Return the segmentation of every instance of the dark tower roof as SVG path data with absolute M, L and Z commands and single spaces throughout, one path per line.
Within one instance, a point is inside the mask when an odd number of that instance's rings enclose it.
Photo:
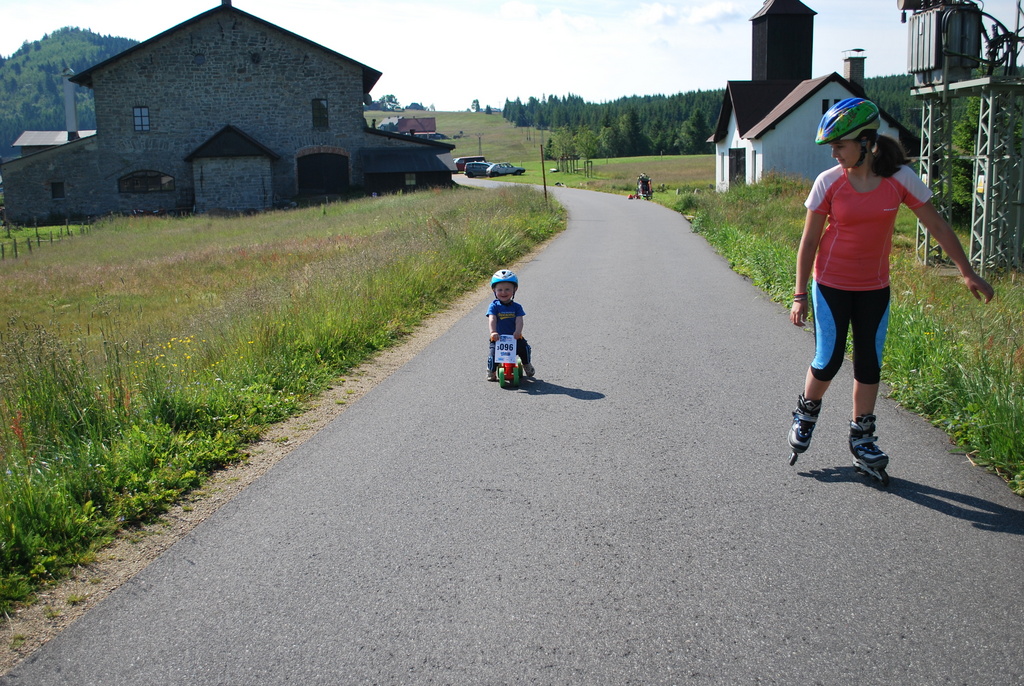
M 817 13 L 803 4 L 800 0 L 765 0 L 764 5 L 751 19 L 751 21 L 770 14 L 798 15 L 803 14 L 815 15 Z
M 752 80 L 806 80 L 811 78 L 813 49 L 813 20 L 816 13 L 798 0 L 765 0 L 763 7 L 751 18 L 753 38 L 752 45 Z

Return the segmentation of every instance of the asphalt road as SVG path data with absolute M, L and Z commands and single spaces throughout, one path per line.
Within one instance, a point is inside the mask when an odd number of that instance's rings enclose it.
M 813 346 L 811 334 L 790 325 L 785 311 L 732 271 L 677 214 L 651 203 L 569 189 L 552 189 L 570 211 L 570 228 L 520 272 L 527 336 L 533 346 L 538 377 L 513 391 L 485 381 L 486 302 L 127 584 L 0 681 L 25 685 L 534 684 L 1024 684 L 1024 610 L 1020 598 L 1024 553 L 1024 501 L 952 448 L 943 433 L 886 400 L 878 405 L 880 443 L 892 457 L 888 490 L 853 472 L 846 442 L 850 384 L 848 363 L 830 393 L 810 451 L 790 468 L 785 433 Z

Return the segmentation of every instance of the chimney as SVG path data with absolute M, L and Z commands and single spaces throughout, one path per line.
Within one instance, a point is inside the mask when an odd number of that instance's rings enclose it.
M 67 138 L 68 142 L 80 139 L 75 99 L 74 85 L 69 79 L 75 73 L 69 68 L 65 68 L 62 73 L 64 81 L 63 86 Z
M 228 7 L 228 8 L 232 7 L 232 0 L 222 0 L 221 4 L 222 4 L 223 7 Z
M 866 54 L 864 55 L 864 49 L 856 48 L 844 52 L 844 78 L 851 83 L 863 87 L 864 83 Z

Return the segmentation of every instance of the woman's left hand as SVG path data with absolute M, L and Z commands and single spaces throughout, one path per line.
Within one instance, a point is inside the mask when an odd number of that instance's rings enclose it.
M 963 277 L 965 284 L 975 298 L 986 303 L 990 302 L 994 296 L 994 288 L 985 280 L 977 274 L 973 272 Z
M 802 327 L 807 323 L 808 305 L 806 300 L 801 301 L 797 300 L 792 304 L 790 315 L 790 320 L 794 325 Z

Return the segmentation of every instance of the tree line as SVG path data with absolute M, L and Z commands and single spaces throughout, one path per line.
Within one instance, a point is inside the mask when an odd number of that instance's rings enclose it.
M 573 94 L 564 96 L 530 97 L 525 103 L 519 98 L 513 101 L 506 100 L 502 112 L 503 118 L 516 126 L 551 130 L 545 153 L 551 159 L 578 156 L 587 159 L 598 157 L 625 157 L 664 154 L 712 154 L 715 146 L 709 142 L 722 105 L 724 89 L 705 91 L 701 90 L 668 95 L 631 96 L 604 103 L 590 103 Z M 919 130 L 917 104 L 909 91 L 914 79 L 909 74 L 865 79 L 865 90 L 869 98 L 915 133 Z
M 713 152 L 713 147 L 707 141 L 720 108 L 724 90 L 691 91 L 674 95 L 631 96 L 605 103 L 590 103 L 575 95 L 557 96 L 552 95 L 542 99 L 531 97 L 524 103 L 518 98 L 514 101 L 506 100 L 502 110 L 502 117 L 517 126 L 552 130 L 549 142 L 550 156 L 557 157 L 578 154 L 584 158 L 637 156 L 657 154 L 700 154 Z

